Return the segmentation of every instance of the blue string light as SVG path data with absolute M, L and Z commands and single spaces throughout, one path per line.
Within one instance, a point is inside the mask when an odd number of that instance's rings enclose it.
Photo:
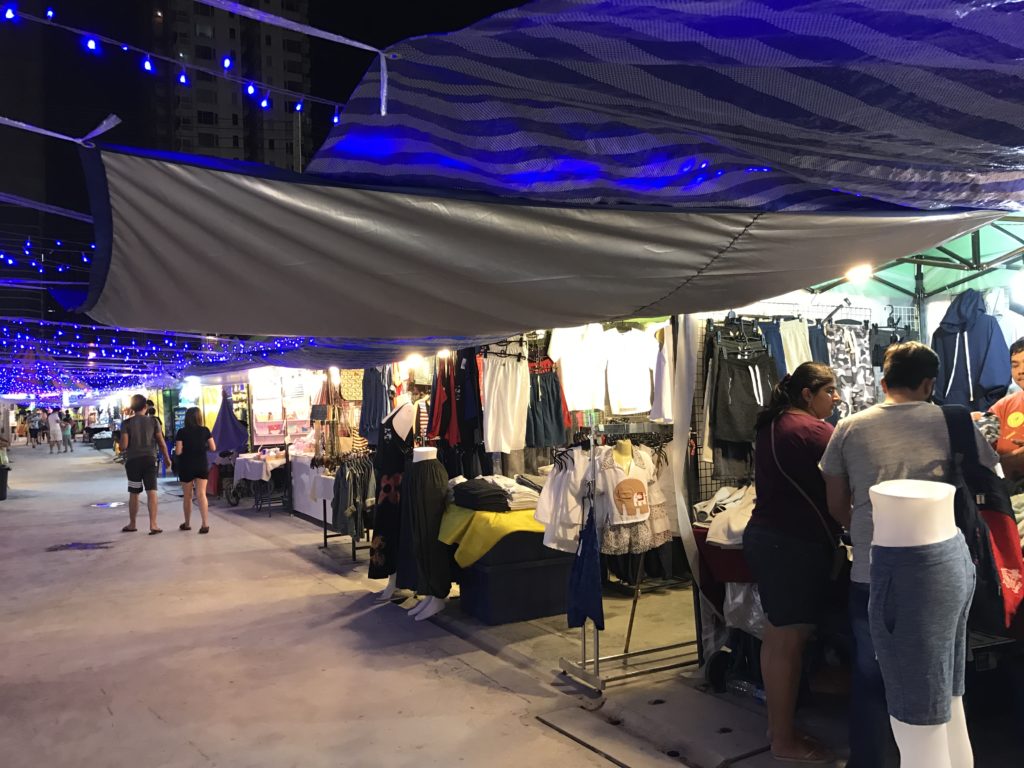
M 154 66 L 149 56 L 148 55 L 143 58 L 142 67 L 146 72 L 150 73 L 154 73 Z
M 300 101 L 295 104 L 295 112 L 297 112 L 301 113 L 303 110 L 303 103 L 304 102 Z
M 271 106 L 271 101 L 269 92 L 265 93 L 265 94 L 260 102 L 260 107 L 264 110 L 268 110 Z
M 10 21 L 14 20 L 16 16 L 16 11 L 14 6 L 7 6 L 4 10 L 4 19 Z
M 51 8 L 47 8 L 45 13 L 47 20 L 51 20 L 54 18 L 55 14 L 54 10 Z
M 83 44 L 87 51 L 94 53 L 98 53 L 100 49 L 98 41 L 93 37 L 86 37 L 83 42 Z
M 185 86 L 189 86 L 189 80 L 186 72 L 184 69 L 179 73 L 178 81 L 181 85 Z
M 332 121 L 332 123 L 335 125 L 339 124 L 340 118 L 339 110 L 336 106 Z
M 247 95 L 251 96 L 255 95 L 256 91 L 255 85 L 253 83 L 249 83 L 246 87 L 246 91 Z
M 233 64 L 232 58 L 229 56 L 224 56 L 222 60 L 222 67 L 225 71 L 230 70 Z

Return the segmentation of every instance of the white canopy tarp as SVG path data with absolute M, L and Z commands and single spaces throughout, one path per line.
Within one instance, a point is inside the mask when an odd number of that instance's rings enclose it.
M 989 212 L 823 213 L 723 212 L 541 206 L 348 187 L 330 181 L 232 164 L 103 150 L 86 152 L 98 241 L 90 295 L 82 308 L 98 321 L 114 326 L 226 334 L 402 338 L 465 334 L 492 335 L 623 318 L 716 310 L 746 304 L 830 279 L 863 262 L 879 265 L 933 246 L 999 217 Z

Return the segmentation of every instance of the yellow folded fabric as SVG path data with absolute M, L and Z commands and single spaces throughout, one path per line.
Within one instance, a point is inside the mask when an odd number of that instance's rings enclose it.
M 462 567 L 468 567 L 480 559 L 508 534 L 518 532 L 533 532 L 544 533 L 545 527 L 534 519 L 534 510 L 525 510 L 509 512 L 492 512 L 471 510 L 455 505 L 449 505 L 442 519 L 439 540 L 450 545 L 455 544 L 459 545 L 455 553 L 455 560 Z

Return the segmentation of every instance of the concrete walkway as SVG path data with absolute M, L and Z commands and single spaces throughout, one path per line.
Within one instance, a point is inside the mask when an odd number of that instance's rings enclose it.
M 317 551 L 318 529 L 288 517 L 214 507 L 209 536 L 178 531 L 180 499 L 161 492 L 163 535 L 146 536 L 143 511 L 138 533 L 120 534 L 128 512 L 90 505 L 126 499 L 124 471 L 105 453 L 80 445 L 74 454 L 52 456 L 16 445 L 9 498 L 0 504 L 0 625 L 0 754 L 5 768 L 121 766 L 417 766 L 608 766 L 609 762 L 539 723 L 537 716 L 574 706 L 569 698 L 428 622 L 414 624 L 397 605 L 375 605 L 361 572 L 335 573 L 338 565 Z M 105 548 L 60 548 L 73 543 Z

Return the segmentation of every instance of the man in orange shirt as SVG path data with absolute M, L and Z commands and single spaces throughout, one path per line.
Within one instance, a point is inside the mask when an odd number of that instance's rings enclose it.
M 995 447 L 1000 456 L 1002 466 L 1005 474 L 1012 479 L 1024 478 L 1024 338 L 1020 338 L 1010 347 L 1011 363 L 1011 372 L 1013 380 L 1022 390 L 1007 395 L 990 407 L 989 411 L 1000 419 L 1000 435 Z

